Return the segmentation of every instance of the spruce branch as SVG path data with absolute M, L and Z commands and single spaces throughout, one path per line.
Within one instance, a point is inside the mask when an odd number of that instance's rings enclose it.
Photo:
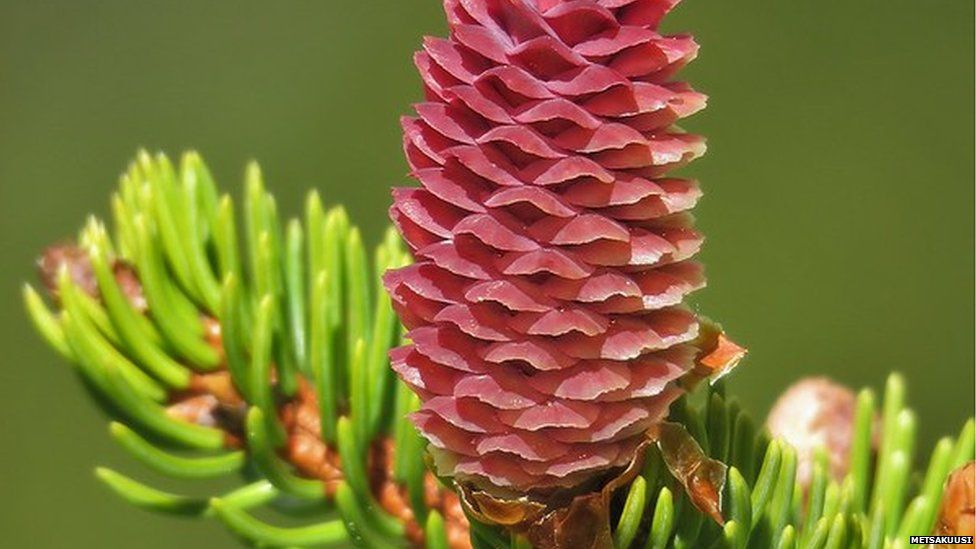
M 51 248 L 39 264 L 56 306 L 52 310 L 34 287 L 24 285 L 25 305 L 39 332 L 57 352 L 73 363 L 85 384 L 111 415 L 110 436 L 139 462 L 174 479 L 192 480 L 240 474 L 243 486 L 225 494 L 194 495 L 152 487 L 105 467 L 96 468 L 96 477 L 133 505 L 161 513 L 215 518 L 246 543 L 262 546 L 361 546 L 496 547 L 525 546 L 525 540 L 463 517 L 455 495 L 428 474 L 423 457 L 425 445 L 406 418 L 420 400 L 390 371 L 386 352 L 402 337 L 387 298 L 379 288 L 379 274 L 389 267 L 410 261 L 395 235 L 388 231 L 370 263 L 357 232 L 341 208 L 325 210 L 315 192 L 308 196 L 304 223 L 293 220 L 283 227 L 255 164 L 249 168 L 240 242 L 231 198 L 219 195 L 202 161 L 193 153 L 184 156 L 177 171 L 164 156 L 141 154 L 126 173 L 113 199 L 114 239 L 103 222 L 91 218 L 74 245 Z M 904 379 L 893 374 L 880 401 L 869 388 L 857 394 L 848 472 L 841 479 L 833 477 L 826 449 L 818 450 L 807 490 L 796 488 L 797 453 L 756 425 L 722 383 L 704 386 L 675 402 L 670 419 L 693 437 L 678 442 L 694 456 L 711 458 L 729 465 L 719 498 L 722 526 L 698 511 L 670 460 L 675 452 L 655 445 L 648 450 L 639 474 L 616 494 L 612 520 L 614 547 L 899 547 L 909 535 L 934 531 L 947 475 L 974 458 L 974 425 L 971 418 L 957 436 L 940 439 L 923 469 L 915 470 L 917 424 L 906 402 Z M 303 527 L 282 527 L 266 523 L 254 514 L 266 505 L 312 519 Z M 883 428 L 877 451 L 871 441 L 875 414 Z
M 207 168 L 195 152 L 184 155 L 178 169 L 164 156 L 140 153 L 123 176 L 112 200 L 114 239 L 103 222 L 90 218 L 75 245 L 51 247 L 38 265 L 59 310 L 53 312 L 29 284 L 23 292 L 30 315 L 46 340 L 76 365 L 84 381 L 116 420 L 109 426 L 112 437 L 137 460 L 171 477 L 193 479 L 238 474 L 255 482 L 226 495 L 188 496 L 146 486 L 115 471 L 99 467 L 96 476 L 128 501 L 156 511 L 216 517 L 240 537 L 261 545 L 313 545 L 348 541 L 353 532 L 359 539 L 394 544 L 421 544 L 426 536 L 465 541 L 468 527 L 452 492 L 441 489 L 422 463 L 422 448 L 413 430 L 399 419 L 416 407 L 415 397 L 395 382 L 385 355 L 400 339 L 400 328 L 379 285 L 379 273 L 410 261 L 394 232 L 388 232 L 370 262 L 358 232 L 340 206 L 326 211 L 316 193 L 308 194 L 305 223 L 293 219 L 283 229 L 273 197 L 266 192 L 256 163 L 247 168 L 241 240 L 231 198 L 219 195 Z M 333 518 L 302 528 L 282 528 L 260 522 L 252 513 L 257 507 L 291 502 Z

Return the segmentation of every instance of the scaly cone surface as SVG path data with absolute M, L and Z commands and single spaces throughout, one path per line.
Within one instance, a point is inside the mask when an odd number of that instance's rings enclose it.
M 664 175 L 704 153 L 704 140 L 672 125 L 704 107 L 706 97 L 671 77 L 696 55 L 698 46 L 689 35 L 664 36 L 656 32 L 659 22 L 678 0 L 445 0 L 450 38 L 427 38 L 414 59 L 425 84 L 426 101 L 415 106 L 417 116 L 402 120 L 406 157 L 420 188 L 395 188 L 391 216 L 413 252 L 417 263 L 387 274 L 385 283 L 412 343 L 390 352 L 393 368 L 424 400 L 412 420 L 430 443 L 439 472 L 468 482 L 526 492 L 574 486 L 600 472 L 630 463 L 645 431 L 666 416 L 669 404 L 681 393 L 674 382 L 694 365 L 700 321 L 682 302 L 685 296 L 705 285 L 701 267 L 691 259 L 702 244 L 689 212 L 701 194 L 696 182 Z

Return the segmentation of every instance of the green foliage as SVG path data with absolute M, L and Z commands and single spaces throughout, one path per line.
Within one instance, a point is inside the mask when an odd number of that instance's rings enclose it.
M 865 389 L 858 394 L 850 472 L 840 481 L 832 480 L 826 452 L 821 449 L 815 459 L 811 484 L 805 494 L 796 484 L 797 455 L 790 445 L 753 430 L 752 424 L 734 399 L 726 399 L 722 383 L 679 401 L 674 410 L 710 456 L 730 465 L 722 501 L 724 527 L 705 519 L 695 511 L 673 478 L 662 472 L 659 455 L 652 451 L 642 474 L 630 487 L 614 532 L 617 547 L 710 547 L 739 548 L 800 547 L 813 549 L 850 547 L 879 548 L 906 546 L 909 535 L 932 532 L 945 479 L 950 472 L 974 457 L 974 424 L 971 418 L 956 438 L 944 437 L 935 447 L 924 470 L 913 471 L 916 431 L 915 412 L 905 407 L 905 389 L 902 377 L 894 373 L 888 379 L 880 412 L 881 443 L 875 460 L 872 448 L 872 431 L 877 410 L 873 390 Z M 697 398 L 703 401 L 697 407 L 688 403 Z
M 101 221 L 91 218 L 77 240 L 89 257 L 102 299 L 91 298 L 63 269 L 57 280 L 62 309 L 52 312 L 33 288 L 24 286 L 25 304 L 40 333 L 58 352 L 75 363 L 82 378 L 117 420 L 110 425 L 111 437 L 142 464 L 173 478 L 197 479 L 239 474 L 252 482 L 237 490 L 223 495 L 190 496 L 153 488 L 106 468 L 97 469 L 97 478 L 132 504 L 163 513 L 216 517 L 241 539 L 260 546 L 403 544 L 403 526 L 372 501 L 365 470 L 369 445 L 377 436 L 395 437 L 401 448 L 414 449 L 399 456 L 397 478 L 416 491 L 422 490 L 424 469 L 420 439 L 405 421 L 393 421 L 418 405 L 415 396 L 396 383 L 386 358 L 389 348 L 400 341 L 400 329 L 377 275 L 410 260 L 391 229 L 370 260 L 358 232 L 340 206 L 326 211 L 315 191 L 307 196 L 305 223 L 295 219 L 282 228 L 274 199 L 266 190 L 256 163 L 247 168 L 244 207 L 237 212 L 229 195 L 219 196 L 208 169 L 194 152 L 184 155 L 177 169 L 165 156 L 141 153 L 125 173 L 112 200 L 114 239 Z M 206 339 L 203 315 L 219 320 L 227 366 L 234 383 L 249 403 L 246 420 L 247 451 L 227 448 L 224 431 L 173 419 L 164 409 L 170 392 L 187 389 L 192 373 L 211 371 L 221 363 L 221 354 Z M 295 394 L 299 375 L 313 383 L 318 395 L 323 438 L 341 453 L 345 478 L 334 498 L 327 498 L 321 482 L 301 477 L 277 453 L 285 438 L 275 402 Z M 277 528 L 253 515 L 260 506 L 296 505 L 307 515 L 312 510 L 325 519 L 308 526 Z M 112 271 L 116 258 L 135 266 L 149 308 L 146 316 L 133 306 Z M 443 522 L 432 518 L 430 538 L 443 537 Z M 426 515 L 422 496 L 413 500 Z M 242 215 L 242 232 L 237 225 L 236 214 Z
M 394 479 L 404 486 L 428 548 L 447 547 L 444 517 L 424 504 L 424 443 L 405 418 L 420 402 L 390 371 L 386 352 L 400 341 L 401 329 L 378 279 L 382 272 L 410 261 L 394 231 L 389 231 L 370 262 L 358 232 L 341 207 L 325 210 L 316 192 L 308 194 L 304 219 L 281 224 L 274 197 L 267 193 L 257 164 L 247 168 L 243 208 L 236 210 L 229 195 L 220 196 L 202 159 L 192 152 L 183 156 L 178 169 L 165 157 L 139 153 L 112 198 L 114 239 L 101 221 L 91 218 L 77 240 L 88 254 L 102 299 L 93 299 L 63 270 L 57 281 L 61 309 L 52 312 L 33 288 L 24 286 L 25 303 L 39 333 L 57 352 L 68 359 L 113 418 L 110 435 L 139 462 L 173 479 L 206 479 L 238 474 L 247 484 L 225 494 L 188 495 L 150 487 L 110 469 L 98 468 L 95 476 L 130 503 L 156 512 L 215 518 L 246 543 L 269 547 L 333 546 L 393 547 L 406 545 L 404 526 L 376 503 L 366 475 L 367 451 L 376 437 L 391 437 L 396 448 Z M 796 454 L 790 446 L 768 438 L 719 384 L 677 402 L 671 417 L 685 426 L 708 455 L 730 465 L 722 498 L 724 527 L 699 514 L 653 449 L 643 471 L 615 503 L 614 547 L 737 547 L 895 547 L 907 541 L 907 534 L 931 531 L 947 472 L 973 457 L 974 429 L 970 419 L 958 437 L 939 440 L 924 471 L 914 473 L 916 418 L 904 403 L 904 382 L 894 375 L 888 381 L 881 410 L 882 442 L 875 461 L 871 438 L 877 401 L 868 388 L 858 395 L 850 474 L 840 482 L 831 478 L 825 452 L 817 456 L 811 486 L 805 494 L 795 488 Z M 319 481 L 303 478 L 278 454 L 285 439 L 275 403 L 295 395 L 302 377 L 312 384 L 318 399 L 322 440 L 339 451 L 345 478 L 329 498 Z M 237 389 L 246 399 L 245 450 L 228 447 L 223 430 L 173 419 L 164 409 L 170 394 L 187 388 L 193 374 L 210 371 L 225 363 Z M 112 271 L 116 258 L 135 266 L 148 304 L 148 315 L 134 308 Z M 471 541 L 478 548 L 525 547 L 525 542 L 482 524 L 471 523 Z M 306 518 L 306 525 L 274 526 L 255 515 L 265 506 Z M 222 353 L 208 343 L 204 316 L 220 321 Z

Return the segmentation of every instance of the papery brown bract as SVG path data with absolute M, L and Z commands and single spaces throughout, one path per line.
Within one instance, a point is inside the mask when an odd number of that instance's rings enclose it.
M 386 274 L 385 282 L 412 344 L 391 352 L 392 367 L 424 400 L 412 419 L 430 443 L 440 474 L 520 493 L 570 487 L 601 472 L 630 463 L 645 431 L 665 418 L 670 403 L 682 393 L 674 382 L 691 369 L 698 354 L 699 319 L 681 303 L 687 294 L 705 286 L 701 267 L 691 259 L 702 243 L 689 212 L 701 194 L 696 181 L 663 176 L 704 153 L 703 138 L 678 130 L 672 123 L 705 107 L 705 97 L 671 77 L 697 54 L 697 46 L 689 35 L 663 36 L 655 30 L 675 0 L 445 0 L 450 38 L 427 38 L 414 59 L 425 84 L 426 101 L 416 106 L 417 117 L 403 119 L 405 153 L 419 188 L 395 188 L 391 216 L 415 255 L 415 264 Z

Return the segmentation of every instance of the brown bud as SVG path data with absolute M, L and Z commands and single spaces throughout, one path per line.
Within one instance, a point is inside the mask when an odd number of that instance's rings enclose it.
M 810 485 L 813 470 L 815 450 L 820 446 L 827 450 L 831 476 L 838 481 L 845 476 L 849 468 L 849 453 L 853 437 L 856 397 L 853 391 L 824 377 L 801 379 L 784 392 L 775 403 L 767 420 L 767 426 L 771 434 L 785 441 L 794 447 L 797 453 L 797 483 L 805 489 Z
M 186 397 L 171 404 L 167 408 L 167 412 L 171 417 L 194 424 L 210 427 L 218 427 L 218 422 L 216 416 L 216 411 L 219 405 L 218 399 L 212 395 L 204 394 Z
M 144 313 L 148 308 L 148 304 L 143 292 L 142 287 L 137 274 L 133 267 L 128 263 L 120 260 L 115 260 L 112 265 L 113 272 L 117 282 L 123 294 L 131 305 L 139 312 Z
M 325 493 L 332 495 L 343 477 L 337 453 L 327 446 L 320 436 L 321 425 L 316 395 L 310 384 L 300 378 L 298 390 L 294 398 L 281 407 L 279 412 L 281 420 L 289 434 L 288 441 L 285 451 L 287 458 L 303 475 L 319 479 L 323 482 Z
M 976 462 L 971 461 L 952 473 L 946 481 L 941 505 L 935 528 L 934 535 L 951 536 L 976 536 Z M 961 544 L 953 547 L 963 547 Z
M 98 292 L 97 282 L 94 276 L 92 266 L 87 253 L 81 247 L 68 243 L 49 246 L 37 260 L 38 275 L 54 299 L 59 299 L 58 286 L 58 276 L 62 267 L 66 267 L 71 280 L 88 295 L 97 296 Z
M 189 392 L 200 394 L 207 394 L 215 396 L 221 404 L 232 407 L 236 407 L 245 406 L 245 402 L 238 392 L 234 384 L 230 374 L 226 369 L 209 373 L 194 373 L 190 379 Z
M 222 337 L 222 328 L 218 320 L 209 316 L 203 316 L 202 321 L 204 328 L 204 337 L 207 343 L 220 354 L 222 363 L 225 359 L 225 355 Z
M 53 298 L 58 299 L 58 274 L 62 267 L 66 267 L 71 280 L 85 293 L 95 298 L 100 298 L 98 285 L 88 253 L 79 246 L 70 243 L 54 245 L 46 248 L 37 262 L 39 276 Z M 148 305 L 136 272 L 131 265 L 121 260 L 115 260 L 112 264 L 113 273 L 122 292 L 132 306 L 139 312 L 145 312 Z

